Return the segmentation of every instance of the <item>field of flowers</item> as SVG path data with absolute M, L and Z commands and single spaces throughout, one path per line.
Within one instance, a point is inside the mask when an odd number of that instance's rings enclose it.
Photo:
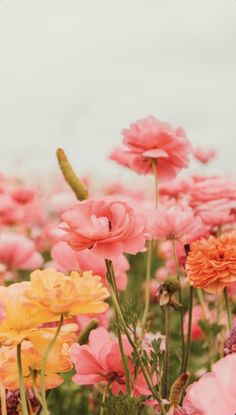
M 120 183 L 106 183 L 99 189 L 92 185 L 89 178 L 79 179 L 62 148 L 56 151 L 61 176 L 46 183 L 37 181 L 28 183 L 17 177 L 0 176 L 0 367 L 1 415 L 49 415 L 234 415 L 236 411 L 236 329 L 234 325 L 236 308 L 236 181 L 229 177 L 186 174 L 192 155 L 204 166 L 216 155 L 213 150 L 194 149 L 182 128 L 176 128 L 153 117 L 147 117 L 132 124 L 122 131 L 123 143 L 108 156 L 112 161 L 141 175 L 151 175 L 153 186 L 134 188 L 126 187 Z

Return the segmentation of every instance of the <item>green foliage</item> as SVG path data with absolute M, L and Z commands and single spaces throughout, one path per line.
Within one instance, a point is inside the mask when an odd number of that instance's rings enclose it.
M 115 396 L 110 393 L 107 398 L 104 405 L 104 410 L 105 414 L 103 415 L 140 415 L 143 409 L 143 398 L 131 397 L 126 396 L 121 393 L 117 396 Z

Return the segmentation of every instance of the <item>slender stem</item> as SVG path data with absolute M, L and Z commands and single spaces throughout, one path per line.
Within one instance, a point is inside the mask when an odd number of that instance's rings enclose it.
M 157 165 L 157 161 L 153 159 L 152 162 L 152 168 L 155 181 L 155 208 L 157 209 L 159 203 L 159 199 L 158 184 L 158 176 Z
M 168 303 L 164 308 L 165 331 L 165 350 L 163 366 L 163 374 L 162 383 L 163 381 L 162 387 L 163 393 L 162 393 L 164 398 L 168 398 L 169 376 L 169 366 L 170 346 L 170 307 Z
M 120 325 L 120 316 L 117 310 L 117 307 L 115 307 L 115 312 L 117 323 L 117 334 L 120 352 L 124 370 L 126 383 L 126 391 L 129 396 L 131 392 L 130 387 L 130 371 L 128 365 L 128 360 L 124 350 L 121 332 Z M 111 294 L 112 294 L 112 299 L 116 298 L 117 301 L 117 299 L 118 293 L 116 283 L 113 266 L 111 261 L 106 261 L 106 265 L 108 281 L 109 286 Z M 114 299 L 113 302 L 114 304 Z
M 209 313 L 204 297 L 202 290 L 200 288 L 196 288 L 196 291 L 199 303 L 201 305 L 203 313 L 204 319 L 208 319 L 209 317 Z
M 31 415 L 35 415 L 34 414 L 32 406 L 29 395 L 27 393 L 26 395 L 27 405 L 29 410 L 29 414 Z
M 180 270 L 177 255 L 176 249 L 176 245 L 175 240 L 172 240 L 172 244 L 173 256 L 176 270 L 176 274 L 179 282 L 179 288 L 178 292 L 179 296 L 179 302 L 182 306 L 182 292 L 181 287 Z M 180 307 L 180 318 L 181 330 L 181 334 L 182 354 L 182 360 L 181 373 L 183 372 L 183 368 L 185 352 L 184 332 L 184 318 L 183 307 Z
M 224 296 L 226 309 L 228 322 L 229 330 L 230 332 L 232 329 L 232 313 L 230 304 L 228 295 L 227 291 L 227 287 L 225 287 L 224 290 Z
M 153 244 L 153 240 L 148 241 L 147 261 L 146 268 L 145 289 L 145 306 L 143 315 L 142 320 L 142 324 L 143 332 L 144 332 L 150 305 L 150 288 L 151 272 L 152 262 Z M 155 208 L 157 209 L 159 201 L 158 184 L 158 180 L 157 163 L 155 159 L 152 159 L 152 168 L 155 181 L 155 186 L 154 184 L 155 192 Z
M 107 383 L 104 390 L 102 398 L 102 405 L 100 409 L 100 415 L 104 415 L 104 404 L 106 400 L 107 395 L 110 385 L 110 383 Z
M 6 398 L 6 391 L 3 385 L 1 383 L 0 387 L 1 391 L 1 414 L 3 415 L 7 415 L 7 411 Z
M 166 412 L 162 402 L 162 400 L 158 392 L 155 388 L 153 384 L 151 379 L 150 379 L 146 370 L 143 364 L 138 347 L 137 346 L 133 340 L 131 336 L 128 328 L 126 324 L 123 316 L 116 296 L 114 290 L 110 281 L 110 275 L 109 271 L 110 269 L 109 265 L 109 261 L 106 260 L 106 267 L 108 264 L 107 273 L 107 278 L 110 290 L 110 292 L 114 308 L 119 318 L 119 322 L 121 325 L 125 333 L 130 344 L 133 348 L 136 353 L 138 362 L 140 367 L 142 371 L 147 384 L 153 396 L 158 402 L 161 412 L 162 415 L 166 415 Z
M 47 415 L 49 414 L 47 406 L 46 394 L 45 381 L 45 376 L 46 366 L 49 354 L 55 343 L 61 329 L 63 321 L 63 314 L 61 314 L 57 329 L 52 339 L 49 343 L 46 349 L 42 360 L 41 375 L 41 389 L 42 403 L 42 407 L 43 415 Z
M 22 415 L 28 415 L 27 403 L 26 398 L 24 383 L 23 372 L 22 368 L 21 351 L 21 344 L 18 344 L 17 347 L 17 358 L 18 374 L 20 390 L 21 406 L 22 411 Z
M 147 319 L 149 309 L 150 305 L 150 288 L 151 272 L 152 258 L 153 244 L 153 240 L 148 241 L 147 261 L 146 270 L 145 289 L 145 306 L 143 315 L 142 319 L 142 323 L 143 331 L 145 330 L 145 327 Z
M 194 287 L 192 286 L 190 286 L 189 291 L 189 306 L 188 323 L 187 342 L 186 346 L 185 357 L 183 367 L 183 372 L 185 373 L 187 371 L 189 358 L 190 354 L 191 344 L 192 323 L 192 315 L 193 303 Z

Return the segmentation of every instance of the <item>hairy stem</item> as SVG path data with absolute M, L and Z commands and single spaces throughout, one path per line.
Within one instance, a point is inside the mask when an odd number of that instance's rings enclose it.
M 183 366 L 183 372 L 185 373 L 187 371 L 189 358 L 190 354 L 191 344 L 192 323 L 192 317 L 193 301 L 194 287 L 192 286 L 190 286 L 189 291 L 189 306 L 188 323 L 187 342 L 186 346 L 184 363 Z
M 21 344 L 18 344 L 17 347 L 17 358 L 18 374 L 20 390 L 21 406 L 22 411 L 22 415 L 28 415 L 28 411 L 26 397 L 25 389 L 24 384 L 23 372 L 22 368 L 21 351 Z
M 63 315 L 62 313 L 55 333 L 52 339 L 49 343 L 46 349 L 42 360 L 41 375 L 41 387 L 42 405 L 42 409 L 43 415 L 47 415 L 49 414 L 47 406 L 46 392 L 45 383 L 45 376 L 46 366 L 49 354 L 54 345 L 56 341 L 62 326 L 63 320 Z
M 232 329 L 232 312 L 227 291 L 227 287 L 225 287 L 224 290 L 224 295 L 226 310 L 228 322 L 229 331 L 233 330 Z
M 176 248 L 176 244 L 174 239 L 172 242 L 172 248 L 174 261 L 176 270 L 176 274 L 179 282 L 179 287 L 178 294 L 179 298 L 179 302 L 182 306 L 182 292 L 181 288 L 180 271 L 177 255 Z M 180 373 L 184 372 L 183 371 L 183 368 L 185 352 L 184 332 L 184 316 L 183 307 L 180 307 L 180 316 L 181 334 L 182 354 L 182 364 Z
M 163 366 L 163 370 L 162 387 L 163 398 L 167 398 L 168 397 L 169 379 L 169 365 L 170 345 L 170 307 L 168 303 L 164 308 L 164 312 L 165 330 L 165 350 Z

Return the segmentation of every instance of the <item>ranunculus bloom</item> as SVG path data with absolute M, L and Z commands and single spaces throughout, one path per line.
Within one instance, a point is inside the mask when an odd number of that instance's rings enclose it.
M 216 151 L 213 149 L 204 150 L 198 147 L 193 150 L 193 154 L 194 158 L 198 160 L 199 161 L 204 164 L 208 163 L 208 162 L 216 157 Z
M 129 129 L 123 129 L 123 143 L 126 147 L 119 149 L 112 153 L 110 158 L 134 170 L 140 174 L 148 174 L 152 173 L 152 161 L 157 162 L 157 167 L 158 177 L 160 181 L 165 181 L 173 179 L 182 168 L 188 167 L 189 161 L 189 155 L 191 151 L 191 145 L 182 128 L 173 129 L 170 124 L 158 121 L 155 117 L 150 116 L 142 119 L 131 125 Z
M 45 374 L 45 383 L 46 389 L 54 388 L 63 383 L 63 379 L 60 375 L 61 372 L 69 372 L 72 368 L 72 364 L 69 353 L 69 344 L 65 343 L 63 339 L 57 338 L 56 342 L 52 348 L 47 362 Z M 40 389 L 40 377 L 43 355 L 45 347 L 42 349 L 34 347 L 31 342 L 25 341 L 22 344 L 22 366 L 25 389 L 34 388 L 34 375 L 36 384 Z M 0 349 L 0 374 L 1 382 L 6 389 L 15 390 L 19 389 L 18 372 L 17 363 L 16 348 L 12 349 L 4 347 Z
M 144 249 L 145 242 L 144 227 L 144 222 L 142 216 L 135 212 L 127 203 L 120 201 L 98 200 L 89 199 L 78 203 L 70 209 L 62 214 L 62 219 L 65 221 L 61 224 L 61 228 L 67 233 L 62 238 L 71 248 L 79 251 L 88 248 L 94 253 L 99 255 L 104 258 L 112 260 L 124 252 L 134 254 Z
M 66 242 L 60 241 L 53 246 L 51 250 L 51 254 L 54 265 L 57 270 L 62 272 L 81 271 L 86 271 L 90 270 L 95 274 L 101 276 L 103 284 L 106 285 L 106 268 L 104 258 L 101 257 L 95 254 L 90 250 L 86 249 L 82 251 L 76 251 L 71 248 Z M 113 263 L 115 274 L 116 282 L 118 290 L 125 290 L 127 283 L 127 275 L 126 273 L 129 269 L 129 263 L 123 254 L 118 256 L 119 257 L 114 258 Z
M 201 288 L 208 292 L 213 293 L 220 291 L 225 287 L 236 280 L 236 233 L 235 231 L 225 234 L 218 238 L 211 236 L 207 239 L 202 238 L 200 241 L 196 241 L 191 244 L 191 248 L 187 258 L 186 267 L 187 275 L 191 284 L 195 287 Z
M 71 347 L 71 358 L 75 365 L 76 373 L 73 377 L 74 382 L 80 385 L 93 385 L 102 382 L 112 382 L 112 390 L 114 394 L 118 394 L 121 391 L 125 392 L 125 378 L 118 340 L 117 338 L 111 339 L 108 331 L 101 327 L 90 332 L 88 345 L 81 346 L 75 343 Z M 149 395 L 151 394 L 141 372 L 137 376 L 135 384 L 135 395 Z M 130 368 L 132 365 L 131 359 L 132 349 L 126 336 L 122 336 L 124 351 L 129 360 Z
M 184 244 L 189 243 L 194 240 L 201 236 L 205 233 L 205 229 L 200 219 L 200 218 L 194 216 L 192 209 L 190 208 L 182 209 L 179 205 L 174 205 L 169 208 L 161 206 L 150 214 L 148 231 L 149 230 L 154 239 L 160 238 L 170 240 L 178 240 Z
M 14 276 L 14 272 L 18 270 L 32 270 L 41 266 L 43 262 L 43 258 L 41 254 L 37 252 L 34 243 L 29 239 L 19 234 L 11 232 L 2 232 L 0 235 L 0 275 L 7 277 L 10 277 Z
M 41 271 L 39 270 L 34 271 L 30 276 L 31 281 L 25 292 L 25 296 L 29 302 L 35 305 L 38 305 L 55 314 L 60 314 L 64 313 L 70 315 L 94 313 L 102 313 L 108 308 L 108 304 L 103 301 L 109 297 L 108 289 L 102 285 L 100 276 L 92 275 L 92 272 L 85 272 L 82 274 L 73 271 L 70 276 L 68 276 L 49 268 Z
M 7 287 L 0 287 L 0 302 L 3 306 L 6 314 L 4 319 L 0 323 L 0 342 L 4 345 L 12 347 L 20 343 L 25 339 L 30 339 L 31 335 L 34 336 L 38 326 L 46 322 L 53 321 L 56 319 L 50 310 L 43 308 L 38 304 L 26 304 L 25 292 L 30 285 L 30 282 L 25 281 L 20 283 L 13 284 Z
M 236 354 L 231 354 L 231 355 L 224 357 L 212 366 L 212 371 L 203 376 L 196 382 L 195 382 L 187 388 L 186 395 L 183 405 L 184 414 L 189 415 L 234 415 L 236 406 L 236 389 L 235 382 L 236 360 Z

